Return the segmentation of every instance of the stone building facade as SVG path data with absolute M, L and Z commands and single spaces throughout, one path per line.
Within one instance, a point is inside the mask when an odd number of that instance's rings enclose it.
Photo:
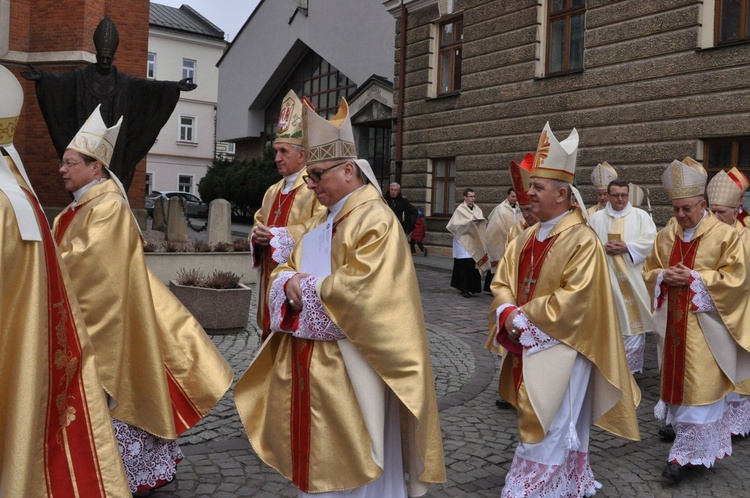
M 576 180 L 587 203 L 596 201 L 589 179 L 592 167 L 605 160 L 614 166 L 623 178 L 649 189 L 656 223 L 664 225 L 671 213 L 659 179 L 668 162 L 690 156 L 702 161 L 710 172 L 737 166 L 750 175 L 750 1 L 696 0 L 410 0 L 388 0 L 383 4 L 396 19 L 395 48 L 394 110 L 402 109 L 395 132 L 392 174 L 400 169 L 404 194 L 427 214 L 428 244 L 450 246 L 450 236 L 443 230 L 465 187 L 473 187 L 485 213 L 503 200 L 510 182 L 507 163 L 535 150 L 541 130 L 547 120 L 560 140 L 576 127 L 581 136 Z

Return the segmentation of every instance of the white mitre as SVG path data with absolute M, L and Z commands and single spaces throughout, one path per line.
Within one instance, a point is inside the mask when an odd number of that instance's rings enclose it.
M 531 174 L 531 177 L 547 178 L 566 182 L 570 184 L 574 184 L 579 137 L 577 131 L 574 127 L 567 139 L 559 142 L 553 134 L 548 121 L 547 121 L 540 137 Z

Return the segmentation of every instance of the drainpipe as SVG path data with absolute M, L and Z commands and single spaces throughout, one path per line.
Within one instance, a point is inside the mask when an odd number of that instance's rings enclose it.
M 406 48 L 407 38 L 406 34 L 407 28 L 407 18 L 408 12 L 403 0 L 402 1 L 400 18 L 401 22 L 400 31 L 400 42 L 398 94 L 398 102 L 396 120 L 397 125 L 396 132 L 396 149 L 395 172 L 395 182 L 400 184 L 401 182 L 403 159 L 403 125 L 404 107 L 405 85 L 406 55 Z

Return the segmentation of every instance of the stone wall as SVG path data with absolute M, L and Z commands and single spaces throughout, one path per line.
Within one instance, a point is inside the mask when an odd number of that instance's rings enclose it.
M 587 0 L 584 69 L 580 73 L 536 79 L 537 55 L 537 0 L 455 0 L 455 12 L 463 11 L 464 35 L 461 92 L 455 96 L 427 99 L 430 82 L 433 44 L 431 26 L 440 16 L 436 5 L 408 13 L 404 129 L 403 194 L 421 209 L 429 197 L 428 158 L 457 157 L 456 198 L 460 202 L 463 188 L 475 188 L 480 206 L 487 213 L 503 199 L 510 180 L 506 167 L 511 159 L 520 160 L 526 152 L 533 152 L 546 120 L 559 138 L 565 138 L 574 126 L 581 136 L 578 160 L 577 182 L 587 203 L 596 201 L 589 179 L 591 170 L 599 161 L 610 161 L 623 178 L 650 189 L 656 222 L 663 225 L 669 217 L 668 199 L 660 184 L 660 175 L 669 162 L 689 155 L 702 160 L 701 139 L 750 135 L 750 87 L 747 83 L 750 66 L 750 43 L 700 50 L 701 2 L 694 0 Z M 450 245 L 450 236 L 444 232 L 445 219 L 427 219 L 429 245 Z M 399 99 L 399 21 L 395 38 L 395 100 Z

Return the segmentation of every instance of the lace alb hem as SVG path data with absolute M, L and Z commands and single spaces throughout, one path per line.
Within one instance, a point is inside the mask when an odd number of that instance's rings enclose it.
M 135 492 L 156 487 L 158 483 L 171 481 L 176 473 L 176 465 L 184 456 L 176 441 L 158 438 L 138 428 L 112 418 L 115 435 L 124 465 L 131 492 Z
M 597 489 L 601 489 L 601 484 L 594 479 L 593 472 L 589 464 L 588 452 L 570 451 L 562 465 L 549 465 L 525 459 L 515 454 L 510 470 L 506 476 L 505 485 L 502 491 L 502 497 L 506 498 L 535 497 L 548 497 L 552 498 L 565 497 L 575 498 L 593 496 Z
M 728 400 L 724 416 L 729 428 L 731 435 L 747 436 L 750 432 L 750 398 L 744 396 L 738 400 Z
M 630 348 L 626 347 L 626 356 L 630 373 L 632 374 L 638 372 L 643 373 L 644 361 L 645 341 L 641 341 L 638 346 Z
M 530 355 L 554 346 L 560 343 L 558 340 L 551 337 L 533 324 L 522 311 L 514 318 L 513 323 L 521 332 L 519 339 L 520 344 L 526 348 L 526 354 Z
M 654 294 L 654 302 L 653 304 L 654 310 L 661 310 L 663 303 L 663 297 L 661 292 L 662 288 L 664 271 L 661 271 L 657 276 L 657 280 L 655 285 Z
M 269 292 L 269 298 L 268 303 L 270 315 L 270 326 L 271 330 L 278 331 L 293 332 L 293 330 L 282 329 L 282 323 L 283 319 L 282 310 L 286 302 L 286 294 L 284 289 L 286 282 L 294 276 L 296 272 L 290 271 L 283 271 L 272 282 Z
M 346 337 L 341 330 L 331 319 L 327 314 L 316 292 L 316 285 L 318 278 L 315 276 L 310 276 L 300 280 L 300 287 L 302 291 L 302 310 L 300 314 L 299 326 L 294 335 L 302 338 L 327 341 L 338 340 Z
M 667 461 L 676 462 L 680 465 L 703 465 L 707 467 L 713 466 L 716 460 L 732 455 L 731 436 L 728 420 L 724 417 L 716 421 L 704 424 L 672 423 L 676 436 Z
M 701 278 L 699 273 L 692 269 L 690 273 L 691 277 L 690 287 L 691 295 L 691 300 L 694 312 L 705 312 L 716 311 L 716 307 Z
M 508 303 L 504 303 L 497 308 L 496 313 L 496 318 L 497 332 L 493 341 L 493 343 L 496 347 L 501 345 L 497 338 L 497 334 L 504 328 L 504 324 L 500 324 L 500 318 L 504 311 L 509 308 L 516 308 L 515 304 Z
M 271 249 L 271 258 L 280 265 L 286 263 L 294 247 L 294 241 L 285 227 L 274 227 L 269 229 L 272 236 L 269 242 Z

